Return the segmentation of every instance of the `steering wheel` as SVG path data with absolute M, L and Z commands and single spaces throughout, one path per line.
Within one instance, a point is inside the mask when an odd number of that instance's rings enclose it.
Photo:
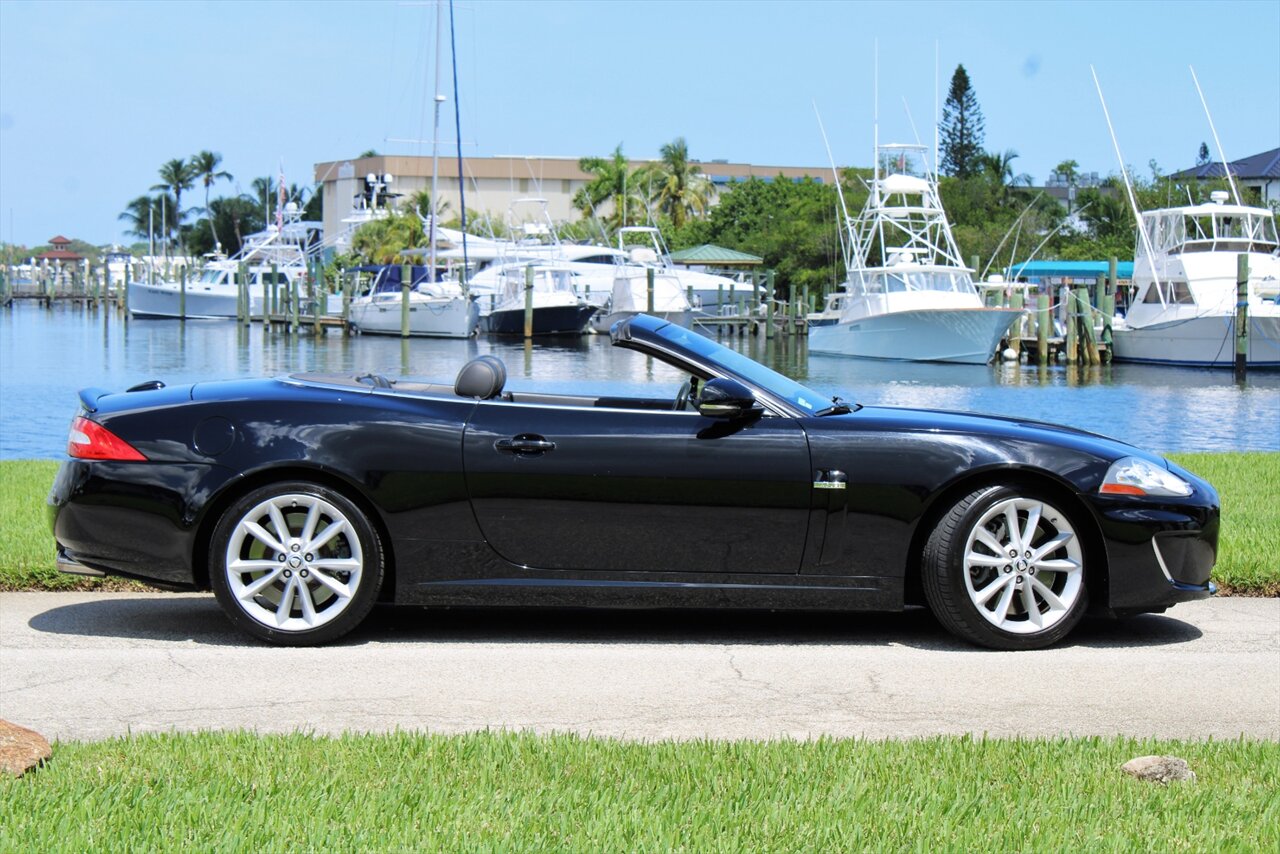
M 677 393 L 672 409 L 675 411 L 682 411 L 686 409 L 693 387 L 693 377 L 688 377 L 680 387 Z

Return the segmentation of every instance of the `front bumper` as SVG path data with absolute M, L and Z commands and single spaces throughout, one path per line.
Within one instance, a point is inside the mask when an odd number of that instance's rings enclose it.
M 1176 603 L 1206 598 L 1217 592 L 1210 578 L 1217 554 L 1221 508 L 1216 491 L 1206 482 L 1192 478 L 1193 494 L 1186 499 L 1155 499 L 1144 497 L 1088 495 L 1097 512 L 1107 554 L 1108 576 L 1108 607 L 1115 612 L 1132 612 L 1162 609 Z

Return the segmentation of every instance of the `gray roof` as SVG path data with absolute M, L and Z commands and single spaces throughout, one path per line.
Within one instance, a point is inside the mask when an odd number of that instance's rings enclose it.
M 1238 178 L 1243 179 L 1280 178 L 1280 148 L 1278 148 L 1234 161 L 1230 163 L 1232 174 Z M 1171 178 L 1190 178 L 1203 179 L 1224 177 L 1223 165 L 1219 162 L 1213 162 L 1174 173 Z

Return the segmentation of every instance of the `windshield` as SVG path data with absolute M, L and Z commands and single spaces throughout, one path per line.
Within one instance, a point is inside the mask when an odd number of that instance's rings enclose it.
M 697 333 L 669 323 L 657 330 L 657 334 L 668 341 L 715 364 L 721 365 L 730 372 L 752 384 L 767 390 L 803 412 L 814 415 L 847 411 L 849 406 L 843 401 L 836 401 L 809 388 Z

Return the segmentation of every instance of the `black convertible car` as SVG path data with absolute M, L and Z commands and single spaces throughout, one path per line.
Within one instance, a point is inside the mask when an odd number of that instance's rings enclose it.
M 49 502 L 60 566 L 70 572 L 123 575 L 163 587 L 212 590 L 234 624 L 255 637 L 285 645 L 329 642 L 360 624 L 377 601 L 443 606 L 476 605 L 891 610 L 926 603 L 945 627 L 973 643 L 1004 649 L 1040 648 L 1064 637 L 1088 610 L 1118 615 L 1162 610 L 1173 603 L 1210 596 L 1219 525 L 1218 496 L 1209 484 L 1167 461 L 1118 441 L 1068 428 L 1007 418 L 860 405 L 825 397 L 694 332 L 642 315 L 614 325 L 612 344 L 678 366 L 689 378 L 667 398 L 594 397 L 504 391 L 505 366 L 491 355 L 466 363 L 453 385 L 361 376 L 311 374 L 171 387 L 153 381 L 120 394 L 86 389 Z

